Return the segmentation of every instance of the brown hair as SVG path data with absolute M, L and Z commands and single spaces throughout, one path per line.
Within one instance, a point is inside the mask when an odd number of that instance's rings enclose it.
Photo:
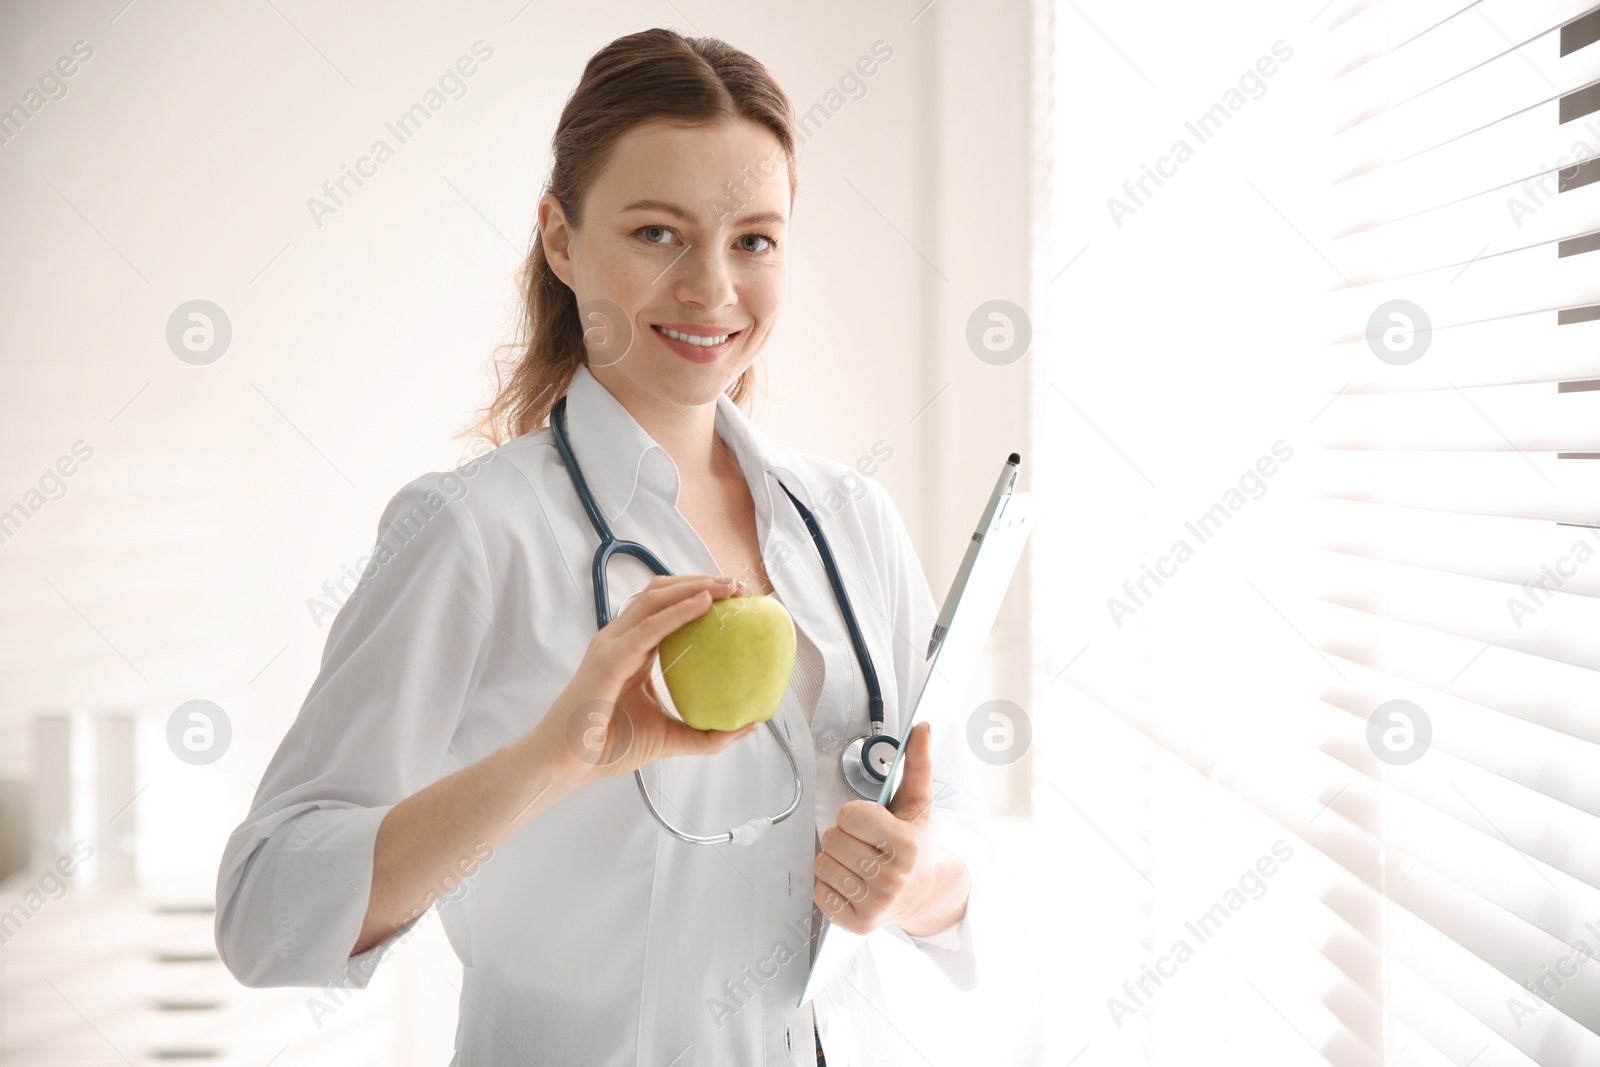
M 739 118 L 751 120 L 773 132 L 786 157 L 792 204 L 796 187 L 793 104 L 762 63 L 723 41 L 707 37 L 685 37 L 670 29 L 654 28 L 617 38 L 592 56 L 562 112 L 552 142 L 552 168 L 544 190 L 556 196 L 571 226 L 578 227 L 584 191 L 599 177 L 618 138 L 634 126 L 657 118 L 696 124 Z M 496 446 L 543 426 L 587 355 L 574 292 L 549 268 L 537 223 L 519 279 L 523 314 L 516 341 L 497 350 L 495 398 L 458 437 L 484 437 Z M 726 391 L 741 406 L 754 391 L 754 363 Z M 497 357 L 506 347 L 515 350 L 510 360 Z

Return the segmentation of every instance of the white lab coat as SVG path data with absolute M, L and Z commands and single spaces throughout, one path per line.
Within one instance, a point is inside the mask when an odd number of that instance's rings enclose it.
M 821 915 L 811 902 L 819 835 L 852 798 L 838 767 L 843 744 L 867 730 L 866 689 L 820 558 L 796 509 L 772 479 L 779 478 L 816 514 L 831 544 L 882 684 L 887 732 L 897 736 L 928 667 L 923 655 L 937 613 L 926 579 L 888 491 L 844 464 L 773 445 L 724 394 L 715 421 L 751 485 L 766 571 L 801 631 L 823 655 L 822 685 L 810 723 L 792 686 L 774 720 L 791 740 L 805 782 L 801 809 L 750 847 L 689 845 L 670 836 L 648 814 L 631 774 L 591 783 L 534 818 L 436 907 L 464 970 L 454 1064 L 591 1067 L 783 1064 L 814 1067 L 814 1021 L 831 1067 L 875 1067 L 900 1062 L 872 951 L 877 932 L 818 998 L 797 1008 Z M 218 875 L 216 941 L 227 967 L 246 986 L 365 987 L 379 959 L 410 927 L 357 957 L 349 957 L 368 903 L 376 831 L 393 804 L 524 734 L 570 679 L 596 629 L 590 566 L 597 542 L 546 426 L 451 472 L 424 474 L 398 491 L 383 514 L 372 562 L 331 626 L 318 676 L 263 777 L 254 806 L 227 843 Z M 675 572 L 720 573 L 704 542 L 677 509 L 677 466 L 586 367 L 579 368 L 567 397 L 571 446 L 615 534 L 651 546 Z M 781 750 L 765 726 L 724 753 L 649 763 L 644 774 L 662 810 L 689 832 L 713 833 L 788 805 L 794 782 Z M 992 857 L 986 809 L 966 779 L 958 731 L 936 770 L 931 835 L 966 861 L 973 885 L 967 916 L 955 927 L 925 940 L 884 928 L 920 949 L 961 990 L 977 984 L 975 944 Z M 652 576 L 642 562 L 618 556 L 611 566 L 613 612 Z

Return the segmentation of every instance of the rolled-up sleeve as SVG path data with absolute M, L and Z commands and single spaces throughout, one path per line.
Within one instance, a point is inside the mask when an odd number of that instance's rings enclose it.
M 219 869 L 215 934 L 218 951 L 229 970 L 245 986 L 326 986 L 364 988 L 385 952 L 433 905 L 419 901 L 415 917 L 386 940 L 351 958 L 369 903 L 376 832 L 392 806 L 439 778 L 451 738 L 477 684 L 490 646 L 493 612 L 492 585 L 482 538 L 465 501 L 465 483 L 457 473 L 434 473 L 416 479 L 398 491 L 385 508 L 372 554 L 361 569 L 360 582 L 332 619 L 317 678 L 259 783 L 250 812 L 228 840 Z
M 966 864 L 971 885 L 966 912 L 957 925 L 928 937 L 914 937 L 895 925 L 888 928 L 929 957 L 957 989 L 970 990 L 978 984 L 977 930 L 982 926 L 982 907 L 994 859 L 988 809 L 978 790 L 971 757 L 965 750 L 965 735 L 954 708 L 942 708 L 930 721 L 936 745 L 943 738 L 933 777 L 935 798 L 928 831 L 931 842 L 949 849 Z M 910 536 L 887 490 L 868 479 L 876 505 L 879 541 L 886 549 L 882 562 L 893 627 L 893 662 L 901 710 L 913 707 L 928 672 L 927 645 L 937 618 L 937 607 Z M 919 722 L 929 710 L 919 710 Z

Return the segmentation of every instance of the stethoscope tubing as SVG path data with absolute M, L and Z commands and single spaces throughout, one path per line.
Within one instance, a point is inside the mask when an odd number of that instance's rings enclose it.
M 887 767 L 880 772 L 873 763 L 891 764 L 900 741 L 884 733 L 883 700 L 879 679 L 831 549 L 814 514 L 784 484 L 783 488 L 800 514 L 817 549 L 846 626 L 868 693 L 868 711 L 872 732 L 853 739 L 840 755 L 841 772 L 850 789 L 864 799 L 877 799 L 887 779 Z M 655 553 L 639 543 L 616 538 L 600 509 L 572 452 L 566 431 L 566 396 L 555 403 L 551 415 L 552 436 L 585 512 L 600 542 L 594 556 L 591 573 L 598 630 L 611 622 L 607 567 L 617 553 L 634 556 L 658 575 L 671 575 L 671 570 Z M 779 815 L 754 819 L 717 836 L 689 834 L 672 825 L 654 804 L 640 768 L 634 776 L 647 808 L 661 826 L 680 840 L 700 844 L 749 844 L 797 810 L 803 794 L 803 779 L 790 742 L 772 718 L 766 723 L 790 764 L 796 792 L 788 807 Z
M 848 606 L 849 602 L 836 561 L 815 517 L 786 486 L 782 487 L 801 515 L 824 562 L 824 567 L 838 603 Z M 880 684 L 870 656 L 858 656 L 868 694 L 869 719 L 875 735 L 883 732 L 883 701 Z M 858 649 L 865 649 L 865 640 L 853 610 L 847 610 L 843 613 L 853 646 Z
M 552 411 L 552 436 L 590 521 L 600 539 L 593 561 L 592 580 L 595 593 L 597 629 L 603 629 L 611 620 L 606 566 L 616 553 L 630 555 L 642 562 L 658 575 L 667 576 L 673 573 L 656 554 L 641 544 L 616 538 L 600 511 L 571 450 L 565 431 L 565 400 L 563 396 Z M 676 838 L 692 844 L 751 844 L 773 826 L 797 812 L 803 796 L 803 778 L 791 745 L 774 719 L 768 719 L 766 725 L 778 743 L 791 768 L 795 791 L 787 807 L 780 814 L 750 820 L 721 834 L 701 835 L 686 832 L 673 825 L 657 807 L 650 793 L 641 768 L 634 771 L 636 784 L 647 808 L 658 823 Z

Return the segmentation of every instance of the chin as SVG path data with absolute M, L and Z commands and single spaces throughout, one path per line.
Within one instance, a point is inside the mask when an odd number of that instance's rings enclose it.
M 709 364 L 696 364 L 680 359 L 674 366 L 670 364 L 660 372 L 651 375 L 651 380 L 659 390 L 675 403 L 682 405 L 701 405 L 714 403 L 718 395 L 725 393 L 748 368 L 748 364 L 738 366 L 720 361 Z M 644 383 L 644 389 L 651 390 L 650 383 Z

